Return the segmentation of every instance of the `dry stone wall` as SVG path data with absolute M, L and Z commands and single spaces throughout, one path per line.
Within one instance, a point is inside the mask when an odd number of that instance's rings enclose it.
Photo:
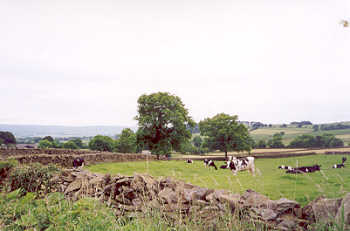
M 79 157 L 84 158 L 85 164 L 91 164 L 101 162 L 117 162 L 136 161 L 155 160 L 157 159 L 155 155 L 143 154 L 125 154 L 121 153 L 101 152 L 91 151 L 59 149 L 14 149 L 13 151 L 5 150 L 8 152 L 0 154 L 0 158 L 12 158 L 18 160 L 20 163 L 25 164 L 34 162 L 38 162 L 42 164 L 47 164 L 51 163 L 58 164 L 64 167 L 72 167 L 74 158 Z
M 74 155 L 91 154 L 102 153 L 98 151 L 84 150 L 62 149 L 53 149 L 49 148 L 51 149 L 0 149 L 0 155 L 2 155 L 7 157 L 11 156 L 26 155 L 43 154 L 52 155 Z
M 331 223 L 341 218 L 341 208 L 344 207 L 345 221 L 348 226 L 350 223 L 350 193 L 343 198 L 333 199 L 328 199 L 321 197 L 312 202 L 303 208 L 295 201 L 284 198 L 277 200 L 271 200 L 265 196 L 251 190 L 247 190 L 243 195 L 237 194 L 233 194 L 225 190 L 216 190 L 203 188 L 170 178 L 156 179 L 148 175 L 121 176 L 121 175 L 114 176 L 92 173 L 87 171 L 70 169 L 66 169 L 56 176 L 51 179 L 51 183 L 55 186 L 53 191 L 63 192 L 67 198 L 75 200 L 85 196 L 93 197 L 103 202 L 116 209 L 116 215 L 123 215 L 133 213 L 144 212 L 150 209 L 157 209 L 171 217 L 175 215 L 190 216 L 194 214 L 206 223 L 215 222 L 215 218 L 225 214 L 229 208 L 232 214 L 240 214 L 240 217 L 245 218 L 263 223 L 272 229 L 283 230 L 306 230 L 308 226 L 316 222 L 320 222 Z

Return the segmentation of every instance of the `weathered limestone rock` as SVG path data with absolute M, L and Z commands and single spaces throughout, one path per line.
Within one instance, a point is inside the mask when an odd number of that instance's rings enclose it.
M 177 203 L 178 200 L 177 199 L 176 193 L 170 188 L 165 188 L 159 192 L 158 195 L 161 201 L 161 202 L 169 204 L 176 203 Z
M 255 217 L 258 218 L 260 217 L 263 221 L 271 221 L 276 219 L 278 215 L 271 209 L 267 208 L 252 208 L 252 212 L 256 213 L 255 214 Z
M 343 198 L 337 212 L 336 216 L 336 220 L 337 222 L 341 222 L 344 221 L 345 225 L 347 230 L 350 229 L 350 193 L 347 193 Z
M 80 179 L 78 179 L 69 184 L 65 191 L 65 194 L 67 194 L 71 192 L 75 191 L 81 188 L 82 182 L 82 180 Z
M 252 190 L 247 190 L 244 195 L 242 195 L 240 199 L 240 203 L 245 207 L 267 208 L 271 209 L 275 209 L 276 207 L 276 202 L 270 199 L 264 195 L 258 193 Z
M 184 189 L 184 197 L 187 201 L 200 200 L 204 200 L 206 199 L 206 195 L 210 192 L 207 188 L 194 187 L 195 188 L 188 189 Z
M 300 205 L 295 201 L 284 198 L 282 198 L 274 202 L 272 207 L 278 216 L 283 214 L 286 213 L 292 213 L 296 214 L 297 209 L 301 208 L 300 207 Z

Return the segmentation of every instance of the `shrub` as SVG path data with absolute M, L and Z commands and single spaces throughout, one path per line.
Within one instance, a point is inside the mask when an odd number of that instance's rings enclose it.
M 18 165 L 18 164 L 17 160 L 7 160 L 9 161 L 0 162 L 0 190 L 1 192 L 3 180 L 6 178 L 9 173 L 10 169 Z
M 50 164 L 48 166 L 44 166 L 38 163 L 33 163 L 33 164 L 15 167 L 11 172 L 9 176 L 9 185 L 11 191 L 15 190 L 19 188 L 22 188 L 28 192 L 33 192 L 42 191 L 46 192 L 50 191 L 52 186 L 50 180 L 53 175 L 60 170 L 54 165 Z
M 64 144 L 62 145 L 64 149 L 79 149 L 79 147 L 75 142 L 71 141 L 67 141 L 66 143 L 62 143 Z

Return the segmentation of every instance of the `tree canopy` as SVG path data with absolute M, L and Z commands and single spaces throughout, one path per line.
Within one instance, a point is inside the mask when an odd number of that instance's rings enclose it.
M 51 142 L 46 139 L 43 139 L 39 141 L 38 148 L 45 149 L 49 148 L 53 148 L 54 147 L 53 142 Z
M 16 143 L 16 139 L 14 135 L 10 132 L 6 131 L 0 131 L 0 144 L 5 144 L 7 146 L 11 144 L 15 145 Z
M 107 151 L 111 152 L 113 151 L 114 143 L 113 139 L 107 136 L 98 135 L 96 136 L 90 140 L 89 144 L 89 148 L 92 150 L 103 151 Z
M 313 136 L 309 134 L 305 134 L 299 136 L 295 138 L 290 142 L 289 147 L 294 148 L 311 148 L 309 147 L 318 148 L 325 148 L 342 147 L 344 146 L 344 142 L 340 139 L 335 137 L 335 135 L 331 134 L 324 134 L 320 136 Z
M 285 147 L 282 141 L 283 139 L 284 132 L 279 132 L 281 133 L 275 133 L 272 138 L 273 139 L 269 139 L 267 145 L 271 148 L 283 148 Z
M 54 142 L 54 139 L 50 136 L 46 136 L 41 140 L 48 140 L 50 142 Z
M 238 123 L 236 115 L 232 116 L 222 113 L 218 114 L 211 118 L 207 118 L 199 123 L 200 131 L 202 136 L 208 136 L 205 142 L 211 150 L 219 150 L 225 152 L 225 156 L 227 159 L 227 151 L 238 151 L 236 152 L 244 151 L 250 151 L 251 149 L 252 140 L 249 135 L 248 130 L 243 124 Z
M 79 149 L 79 147 L 73 140 L 69 140 L 71 141 L 68 141 L 62 144 L 62 147 L 65 149 Z
M 126 128 L 122 130 L 122 134 L 120 135 L 118 140 L 115 141 L 116 145 L 115 144 L 116 151 L 123 153 L 135 153 L 137 149 L 137 145 L 136 140 L 137 142 L 136 135 L 130 128 Z
M 81 139 L 79 138 L 75 138 L 71 140 L 71 141 L 75 143 L 78 148 L 83 148 L 84 146 L 84 145 Z
M 146 94 L 140 96 L 138 100 L 138 115 L 134 118 L 138 121 L 139 129 L 137 133 L 138 137 L 137 136 L 138 141 L 149 148 L 152 153 L 160 155 L 170 154 L 171 150 L 178 150 L 183 142 L 188 141 L 191 137 L 190 128 L 194 127 L 195 123 L 189 115 L 187 110 L 179 97 L 165 92 L 159 92 L 148 95 Z

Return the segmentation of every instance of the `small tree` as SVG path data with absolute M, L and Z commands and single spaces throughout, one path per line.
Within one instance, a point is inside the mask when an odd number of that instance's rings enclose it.
M 75 138 L 71 140 L 71 141 L 75 143 L 78 148 L 83 148 L 84 146 L 84 145 L 81 139 L 79 138 Z
M 116 151 L 123 153 L 135 153 L 137 149 L 136 139 L 136 135 L 130 128 L 126 128 L 122 130 L 122 134 L 120 135 L 118 140 L 116 140 Z
M 272 139 L 268 140 L 268 146 L 271 148 L 284 148 L 284 143 L 283 145 L 282 138 L 283 134 L 281 133 L 276 133 L 274 134 Z
M 236 151 L 238 152 L 242 151 L 246 151 L 250 152 L 252 143 L 247 129 L 243 124 L 238 123 L 236 115 L 232 116 L 222 113 L 211 118 L 207 118 L 199 123 L 201 135 L 208 136 L 206 142 L 210 149 L 218 150 L 225 152 L 225 158 L 227 158 L 227 151 Z
M 45 139 L 43 139 L 39 141 L 39 143 L 38 148 L 42 149 L 53 148 L 53 143 Z
M 191 138 L 190 128 L 194 127 L 195 123 L 189 115 L 187 110 L 179 97 L 165 92 L 159 92 L 148 95 L 145 94 L 139 97 L 138 102 L 138 114 L 135 118 L 138 122 L 139 128 L 137 134 L 137 141 L 143 146 L 147 146 L 153 154 L 154 153 L 159 159 L 159 155 L 167 155 L 173 150 L 179 150 L 181 143 L 185 142 Z
M 63 143 L 62 147 L 65 149 L 79 149 L 78 145 L 74 142 L 71 140 L 70 141 L 66 141 L 68 142 Z
M 266 148 L 267 145 L 265 140 L 259 140 L 257 144 L 257 148 Z
M 113 139 L 107 136 L 98 135 L 91 139 L 89 143 L 89 147 L 91 150 L 104 151 L 112 152 L 113 150 L 114 143 Z

